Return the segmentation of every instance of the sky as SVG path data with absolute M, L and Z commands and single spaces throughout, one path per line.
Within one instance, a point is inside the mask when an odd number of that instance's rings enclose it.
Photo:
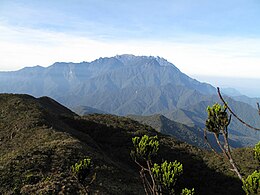
M 57 62 L 72 62 L 91 61 L 100 57 L 109 57 L 122 54 L 147 55 L 158 56 L 165 58 L 174 64 L 183 72 L 198 79 L 209 77 L 223 78 L 227 77 L 260 79 L 260 0 L 217 0 L 213 1 L 207 0 L 115 0 L 43 0 L 0 0 L 0 71 L 18 70 L 26 66 L 40 65 L 45 67 Z

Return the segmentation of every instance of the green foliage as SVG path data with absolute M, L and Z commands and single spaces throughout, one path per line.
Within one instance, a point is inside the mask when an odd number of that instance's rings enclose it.
M 90 172 L 91 166 L 91 158 L 87 157 L 71 166 L 72 173 L 75 175 L 76 175 L 80 182 L 83 182 L 87 176 Z
M 194 188 L 190 189 L 192 190 L 186 188 L 184 189 L 182 189 L 182 191 L 181 195 L 194 195 L 195 193 Z
M 227 110 L 226 106 L 223 106 L 223 107 L 219 104 L 217 103 L 212 106 L 213 107 L 208 106 L 207 109 L 208 117 L 206 121 L 206 129 L 210 132 L 211 132 L 215 133 L 220 134 L 220 131 L 226 128 L 229 124 L 229 117 L 226 111 Z
M 254 150 L 254 156 L 260 163 L 260 140 L 255 146 L 253 150 Z
M 250 175 L 248 176 L 246 180 L 243 181 L 243 185 L 242 187 L 244 191 L 245 191 L 247 195 L 260 194 L 260 172 L 256 171 L 255 171 Z
M 174 188 L 178 179 L 183 173 L 183 167 L 181 163 L 176 161 L 170 162 L 165 161 L 161 164 L 154 163 L 151 161 L 151 157 L 156 155 L 159 149 L 159 142 L 157 136 L 150 137 L 146 135 L 141 137 L 137 137 L 131 138 L 135 149 L 131 151 L 131 156 L 134 157 L 136 164 L 141 167 L 140 174 L 146 194 L 156 195 L 161 194 L 175 194 Z M 142 159 L 146 162 L 147 168 L 138 162 L 136 158 Z M 191 190 L 185 189 L 183 191 L 184 194 L 194 194 L 194 189 Z
M 132 151 L 131 152 L 131 156 L 134 157 L 141 158 L 145 160 L 150 160 L 151 158 L 152 157 L 156 155 L 158 150 L 159 150 L 159 146 L 158 137 L 156 136 L 150 137 L 146 135 L 145 135 L 140 138 L 141 137 L 136 137 L 132 138 L 132 141 L 134 146 L 134 150 Z
M 183 172 L 183 168 L 182 164 L 176 161 L 172 162 L 169 162 L 165 161 L 160 165 L 159 165 L 155 163 L 152 169 L 151 169 L 155 179 L 162 187 L 162 188 L 166 190 L 172 194 L 174 194 L 174 187 L 178 178 Z

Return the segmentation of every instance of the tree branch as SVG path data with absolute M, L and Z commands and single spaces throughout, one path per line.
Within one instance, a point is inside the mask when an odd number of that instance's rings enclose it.
M 147 162 L 147 163 L 149 174 L 151 178 L 153 186 L 153 187 L 152 190 L 153 188 L 153 193 L 157 195 L 158 195 L 158 194 L 155 181 L 151 170 L 150 161 L 149 160 L 145 162 Z
M 227 108 L 232 115 L 243 124 L 248 127 L 254 130 L 260 131 L 260 128 L 256 128 L 245 122 L 235 114 L 227 104 L 221 94 L 219 87 L 216 89 L 218 90 L 218 94 L 221 100 Z M 259 103 L 257 103 L 258 106 L 258 110 L 260 116 L 260 108 Z
M 208 140 L 207 135 L 206 129 L 204 129 L 204 140 L 210 148 L 218 157 L 222 158 L 219 154 L 213 147 Z

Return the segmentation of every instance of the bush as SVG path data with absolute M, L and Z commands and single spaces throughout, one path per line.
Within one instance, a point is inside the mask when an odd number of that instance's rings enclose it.
M 162 191 L 166 191 L 170 193 L 170 194 L 174 194 L 175 193 L 174 188 L 175 185 L 177 180 L 182 173 L 183 173 L 183 169 L 182 164 L 176 161 L 172 162 L 169 162 L 165 161 L 160 165 L 159 165 L 155 163 L 152 169 L 152 173 L 153 173 L 155 179 L 159 185 L 160 186 L 162 187 Z
M 136 137 L 132 138 L 132 140 L 135 150 L 131 152 L 131 156 L 135 158 L 141 158 L 145 160 L 146 159 L 151 160 L 152 157 L 156 155 L 159 149 L 159 145 L 158 138 L 157 136 L 150 137 L 146 135 L 144 135 L 144 136 L 140 138 L 141 137 Z
M 135 149 L 131 151 L 131 155 L 135 162 L 140 168 L 139 172 L 141 177 L 144 189 L 146 194 L 156 195 L 163 194 L 176 194 L 174 189 L 176 182 L 179 177 L 183 172 L 182 164 L 176 161 L 170 162 L 165 161 L 160 165 L 156 163 L 153 164 L 152 159 L 157 153 L 159 149 L 159 142 L 157 136 L 151 137 L 145 135 L 142 137 L 137 137 L 131 138 Z M 183 192 L 185 195 L 194 194 L 194 189 L 190 190 L 184 188 Z M 138 158 L 142 160 L 142 162 L 138 162 Z
M 183 188 L 181 195 L 194 195 L 195 194 L 194 189 L 194 188 L 191 190 L 190 190 L 186 188 L 184 190 Z
M 260 184 L 260 172 L 256 171 L 255 171 L 250 175 L 248 176 L 246 180 L 243 181 L 243 185 L 242 187 L 244 191 L 245 191 L 247 195 L 251 195 L 256 194 L 254 195 L 260 194 L 260 188 L 259 190 Z
M 208 114 L 208 118 L 206 121 L 206 127 L 209 132 L 211 132 L 215 133 L 219 135 L 221 132 L 221 130 L 225 129 L 229 124 L 229 119 L 228 115 L 226 111 L 227 108 L 224 105 L 223 107 L 219 104 L 217 103 L 212 106 L 213 107 L 208 106 L 207 109 Z
M 254 156 L 260 163 L 260 140 L 255 146 L 253 150 L 254 150 Z
M 77 177 L 80 182 L 83 182 L 86 178 L 90 172 L 91 166 L 91 158 L 87 157 L 88 158 L 83 159 L 71 166 L 72 173 Z

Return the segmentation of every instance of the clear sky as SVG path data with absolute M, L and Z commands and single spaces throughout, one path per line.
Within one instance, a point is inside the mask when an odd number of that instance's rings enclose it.
M 32 66 L 37 65 L 48 66 L 57 61 L 73 62 L 90 61 L 99 57 L 112 56 L 119 54 L 151 55 L 163 57 L 177 66 L 180 70 L 189 75 L 226 76 L 252 78 L 260 78 L 260 0 L 254 0 L 173 0 L 52 0 L 0 0 L 0 70 L 16 70 L 26 66 Z

